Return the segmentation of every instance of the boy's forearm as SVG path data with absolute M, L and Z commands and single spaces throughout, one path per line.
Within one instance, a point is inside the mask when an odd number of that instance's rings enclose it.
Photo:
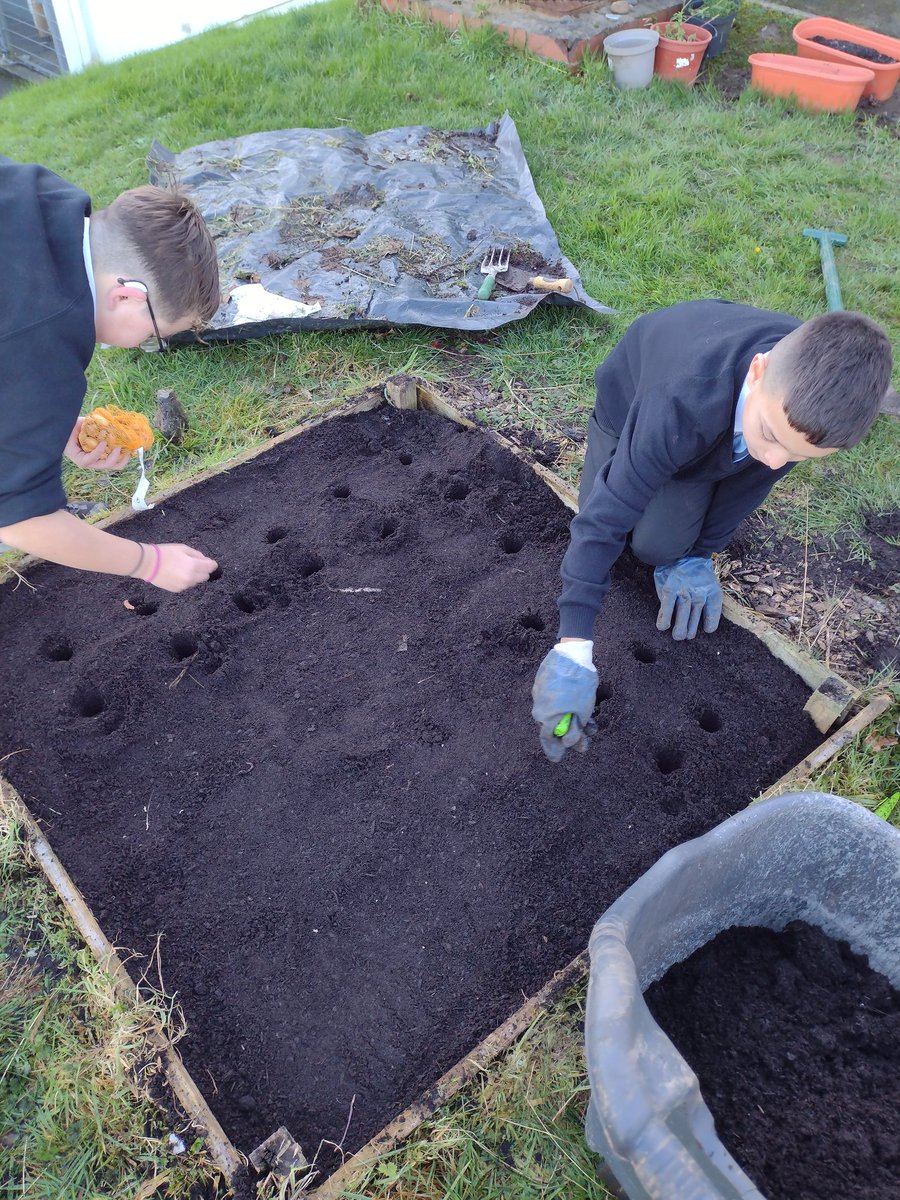
M 0 540 L 15 548 L 46 560 L 77 569 L 129 576 L 138 566 L 141 555 L 138 542 L 114 535 L 88 524 L 63 510 L 48 515 L 38 517 L 0 528 Z

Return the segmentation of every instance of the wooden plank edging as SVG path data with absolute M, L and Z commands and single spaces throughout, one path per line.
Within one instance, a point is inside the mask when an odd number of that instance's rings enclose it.
M 140 987 L 133 982 L 115 949 L 106 937 L 83 896 L 60 861 L 22 798 L 7 780 L 0 775 L 0 807 L 23 827 L 29 848 L 100 967 L 111 976 L 115 993 L 122 1003 L 133 1009 L 141 999 Z M 244 1163 L 243 1158 L 230 1142 L 155 1016 L 148 1013 L 150 1028 L 146 1036 L 152 1048 L 160 1054 L 168 1082 L 188 1116 L 203 1134 L 210 1155 L 229 1183 Z

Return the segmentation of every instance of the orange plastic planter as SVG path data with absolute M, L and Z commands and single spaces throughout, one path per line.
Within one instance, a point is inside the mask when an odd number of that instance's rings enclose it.
M 900 78 L 900 40 L 855 25 L 830 18 L 815 17 L 802 20 L 793 29 L 793 37 L 797 45 L 798 56 L 808 59 L 835 62 L 851 66 L 869 68 L 873 73 L 873 80 L 864 88 L 863 95 L 879 102 L 889 100 Z M 854 43 L 870 48 L 897 60 L 894 64 L 879 64 L 810 40 L 817 36 Z
M 865 68 L 803 58 L 798 56 L 772 53 L 756 53 L 748 56 L 752 69 L 750 86 L 770 95 L 784 97 L 793 96 L 800 107 L 832 112 L 853 110 L 860 101 L 864 87 L 872 81 L 874 72 Z
M 700 68 L 707 47 L 711 41 L 713 34 L 711 30 L 702 26 L 687 26 L 695 34 L 690 41 L 675 40 L 665 36 L 671 22 L 664 22 L 654 26 L 660 34 L 654 61 L 654 73 L 665 79 L 675 80 L 689 87 L 693 86 Z

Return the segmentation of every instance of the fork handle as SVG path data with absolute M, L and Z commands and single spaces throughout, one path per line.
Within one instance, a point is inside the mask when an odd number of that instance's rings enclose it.
M 574 284 L 572 280 L 568 278 L 556 279 L 549 279 L 542 276 L 537 276 L 531 280 L 530 287 L 536 290 L 547 292 L 553 292 L 563 294 L 568 294 L 573 290 Z
M 489 273 L 479 288 L 477 294 L 477 298 L 483 300 L 490 299 L 495 285 L 496 279 L 495 275 Z

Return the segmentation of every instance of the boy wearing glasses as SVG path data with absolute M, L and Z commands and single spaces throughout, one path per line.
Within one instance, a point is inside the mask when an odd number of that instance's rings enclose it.
M 117 448 L 104 459 L 105 442 L 88 453 L 79 448 L 80 410 L 86 390 L 85 373 L 96 343 L 134 348 L 150 338 L 163 350 L 166 337 L 184 329 L 204 326 L 221 302 L 215 247 L 198 209 L 185 197 L 150 186 L 124 192 L 107 208 L 92 214 L 88 195 L 41 166 L 17 164 L 0 155 L 0 245 L 5 279 L 0 294 L 0 538 L 6 545 L 70 567 L 144 579 L 165 590 L 178 592 L 208 579 L 217 562 L 186 545 L 164 544 L 147 549 L 136 541 L 100 530 L 65 512 L 61 470 L 63 456 L 88 469 L 114 470 L 124 466 L 128 456 Z

